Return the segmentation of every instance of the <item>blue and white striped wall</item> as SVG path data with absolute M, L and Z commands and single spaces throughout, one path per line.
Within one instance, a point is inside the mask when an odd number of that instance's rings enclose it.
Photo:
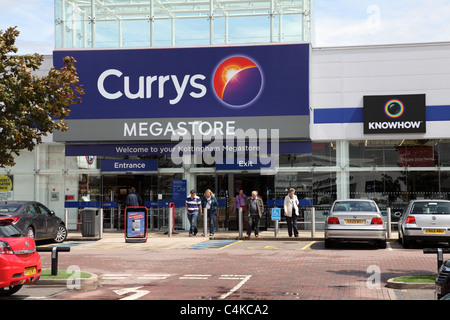
M 429 44 L 378 46 L 313 49 L 311 57 L 311 68 L 310 135 L 312 141 L 349 140 L 416 139 L 435 139 L 450 138 L 450 43 L 435 43 Z M 427 132 L 422 134 L 363 135 L 363 96 L 368 95 L 397 95 L 399 94 L 426 94 L 426 110 Z

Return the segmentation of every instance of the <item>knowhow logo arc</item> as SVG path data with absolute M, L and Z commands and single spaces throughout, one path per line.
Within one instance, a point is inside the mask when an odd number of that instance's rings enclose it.
M 264 79 L 262 69 L 250 58 L 242 56 L 233 56 L 223 59 L 215 69 L 212 81 L 212 85 L 217 98 L 221 102 L 227 106 L 237 108 L 241 108 L 246 107 L 258 98 L 262 91 L 264 83 Z
M 385 112 L 386 115 L 390 118 L 396 119 L 402 116 L 405 110 L 405 108 L 403 102 L 397 99 L 391 99 L 386 103 L 384 108 Z

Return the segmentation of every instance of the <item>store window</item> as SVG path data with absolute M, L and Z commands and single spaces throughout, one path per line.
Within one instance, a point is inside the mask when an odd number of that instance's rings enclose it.
M 312 143 L 312 155 L 311 166 L 336 166 L 336 142 L 325 142 L 323 143 Z
M 395 167 L 435 167 L 438 163 L 438 154 L 437 141 L 433 140 L 421 139 L 423 140 L 380 140 L 372 141 L 368 140 L 362 141 L 351 141 L 349 145 L 349 159 L 351 167 L 370 167 L 379 166 L 384 167 L 388 166 Z
M 445 167 L 450 167 L 450 140 L 449 140 L 442 139 L 435 142 L 435 145 L 438 151 L 439 157 L 439 165 Z

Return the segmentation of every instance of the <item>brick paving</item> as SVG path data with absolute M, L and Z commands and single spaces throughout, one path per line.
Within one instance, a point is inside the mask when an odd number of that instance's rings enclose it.
M 394 295 L 385 286 L 388 279 L 402 275 L 432 273 L 436 272 L 436 256 L 423 254 L 421 249 L 377 249 L 369 245 L 343 245 L 333 250 L 325 250 L 322 242 L 318 241 L 304 250 L 301 250 L 308 241 L 299 241 L 297 246 L 291 242 L 267 241 L 273 245 L 268 246 L 260 241 L 242 241 L 229 247 L 197 250 L 189 249 L 190 244 L 201 243 L 197 235 L 196 239 L 185 237 L 180 249 L 163 245 L 155 239 L 143 247 L 135 244 L 127 244 L 126 249 L 118 240 L 111 249 L 104 240 L 104 249 L 99 248 L 99 243 L 76 246 L 70 254 L 60 254 L 60 269 L 74 264 L 80 266 L 81 270 L 98 274 L 101 285 L 95 290 L 69 291 L 52 298 L 57 299 L 116 299 L 121 298 L 113 291 L 127 287 L 139 287 L 150 292 L 140 299 L 163 300 L 167 299 L 208 300 L 218 299 L 240 284 L 244 276 L 250 276 L 244 284 L 226 297 L 227 300 L 368 300 L 390 300 Z M 367 281 L 378 267 L 381 272 L 379 288 L 369 288 Z M 124 280 L 102 280 L 102 274 L 129 274 Z M 149 277 L 142 279 L 145 274 L 161 274 L 169 275 L 161 279 Z M 43 257 L 44 267 L 49 267 L 49 259 Z M 202 279 L 196 279 L 193 275 L 203 275 Z M 229 275 L 242 276 L 233 278 Z

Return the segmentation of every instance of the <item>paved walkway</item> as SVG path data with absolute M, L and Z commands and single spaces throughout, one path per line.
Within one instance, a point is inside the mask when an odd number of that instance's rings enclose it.
M 275 239 L 273 230 L 261 232 L 259 238 L 252 237 L 245 247 L 246 240 L 237 244 L 237 231 L 217 232 L 214 237 L 203 237 L 200 232 L 196 237 L 189 237 L 187 231 L 180 231 L 171 237 L 160 231 L 151 231 L 146 243 L 125 243 L 124 232 L 105 232 L 100 240 L 94 241 L 82 237 L 80 233 L 70 233 L 68 240 L 63 244 L 71 247 L 71 255 L 60 254 L 61 267 L 73 264 L 74 257 L 84 257 L 78 262 L 82 268 L 99 274 L 99 279 L 104 280 L 104 273 L 109 274 L 115 270 L 132 275 L 149 273 L 149 269 L 156 274 L 166 273 L 172 275 L 165 280 L 178 281 L 187 273 L 206 274 L 216 277 L 226 274 L 251 274 L 253 279 L 246 284 L 246 290 L 266 299 L 373 299 L 396 300 L 433 300 L 435 290 L 417 290 L 389 289 L 383 286 L 387 279 L 406 273 L 415 273 L 419 270 L 433 270 L 435 266 L 435 258 L 428 255 L 423 255 L 415 250 L 373 250 L 363 251 L 359 248 L 351 249 L 323 250 L 323 231 L 318 231 L 315 238 L 311 238 L 311 231 L 301 231 L 299 238 L 289 238 L 286 230 L 282 230 Z M 379 265 L 382 273 L 382 285 L 380 290 L 370 290 L 366 288 L 365 282 L 370 274 L 366 267 L 371 265 Z M 209 249 L 216 242 L 222 244 L 228 240 L 232 249 L 225 254 L 218 255 L 216 250 L 171 250 L 169 255 L 163 254 L 157 249 L 202 248 L 207 245 Z M 288 280 L 277 272 L 271 272 L 273 278 L 267 279 L 268 270 L 282 270 L 286 264 L 296 266 L 294 276 Z M 122 262 L 110 258 L 108 251 L 112 249 L 122 253 L 131 248 L 135 249 L 127 252 L 127 260 Z M 178 297 L 176 291 L 158 296 L 156 288 L 152 287 L 152 297 L 156 299 L 169 296 L 182 299 L 189 297 L 182 294 Z M 301 246 L 288 252 L 274 249 L 295 246 L 296 240 Z M 215 261 L 213 271 L 206 266 L 205 261 Z M 320 241 L 303 250 L 304 245 L 314 241 Z M 401 247 L 392 243 L 397 237 L 389 239 L 392 247 Z M 125 264 L 118 266 L 108 265 L 114 262 Z M 237 299 L 251 297 L 246 295 L 233 297 Z M 258 254 L 254 255 L 253 247 L 259 249 Z M 316 250 L 306 250 L 313 246 Z M 179 285 L 179 281 L 170 284 Z M 211 283 L 207 281 L 202 286 L 206 285 Z M 218 288 L 210 288 L 212 292 Z M 274 292 L 280 295 L 275 297 Z
M 153 249 L 168 249 L 187 248 L 200 243 L 210 240 L 240 240 L 239 235 L 237 231 L 226 231 L 216 232 L 214 236 L 203 237 L 201 229 L 196 237 L 189 237 L 188 231 L 178 231 L 170 237 L 163 231 L 149 231 L 147 242 L 143 243 L 133 243 L 133 248 L 138 249 L 146 249 L 151 247 Z M 123 248 L 130 243 L 125 242 L 124 231 L 116 231 L 114 232 L 104 232 L 102 238 L 90 237 L 84 237 L 78 232 L 69 232 L 68 238 L 65 244 L 69 245 L 75 249 L 78 244 L 83 244 L 82 248 L 91 249 L 116 249 Z M 277 237 L 274 236 L 274 231 L 266 231 L 260 232 L 259 237 L 251 236 L 248 240 L 265 241 L 322 241 L 324 238 L 324 231 L 316 231 L 315 236 L 312 238 L 310 230 L 299 230 L 299 237 L 289 237 L 286 229 L 281 229 Z M 397 241 L 397 232 L 394 232 L 388 240 L 389 242 Z

